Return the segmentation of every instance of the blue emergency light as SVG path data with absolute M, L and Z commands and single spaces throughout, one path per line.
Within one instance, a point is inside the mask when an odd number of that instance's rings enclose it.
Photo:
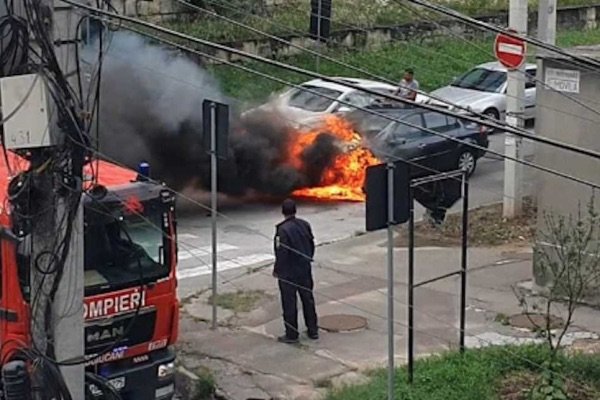
M 138 173 L 137 180 L 140 181 L 146 181 L 150 179 L 150 164 L 144 161 L 139 164 L 138 169 Z

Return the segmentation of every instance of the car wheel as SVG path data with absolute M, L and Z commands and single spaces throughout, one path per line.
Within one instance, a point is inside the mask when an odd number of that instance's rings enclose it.
M 484 111 L 483 114 L 484 115 L 489 118 L 496 120 L 499 120 L 500 118 L 498 110 L 497 110 L 493 108 L 489 108 Z
M 491 119 L 496 122 L 501 122 L 499 121 L 500 117 L 499 111 L 493 108 L 488 108 L 490 109 L 486 109 L 483 113 L 483 115 L 489 119 Z M 492 133 L 498 130 L 494 129 L 491 129 L 491 131 Z
M 460 170 L 466 170 L 468 176 L 472 176 L 476 168 L 477 163 L 477 159 L 471 151 L 467 150 L 463 150 L 459 155 L 457 162 L 457 168 Z

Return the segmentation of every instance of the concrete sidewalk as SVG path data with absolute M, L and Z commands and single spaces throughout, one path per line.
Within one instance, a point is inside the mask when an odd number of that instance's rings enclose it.
M 359 331 L 340 333 L 322 332 L 320 340 L 313 342 L 302 336 L 300 345 L 295 346 L 280 344 L 274 339 L 283 332 L 276 281 L 270 276 L 270 270 L 258 270 L 241 277 L 225 277 L 220 292 L 259 290 L 265 293 L 255 309 L 247 313 L 234 314 L 227 310 L 219 310 L 221 317 L 219 330 L 208 330 L 210 315 L 206 292 L 191 299 L 183 306 L 182 334 L 180 344 L 180 359 L 184 367 L 191 371 L 206 367 L 214 374 L 218 386 L 228 399 L 320 399 L 328 387 L 364 381 L 364 371 L 385 365 L 387 359 L 386 278 L 384 237 L 380 232 L 325 246 L 319 247 L 314 272 L 319 316 L 346 314 L 361 316 L 368 320 L 368 328 Z M 467 345 L 471 347 L 534 340 L 530 333 L 516 330 L 497 322 L 499 314 L 510 315 L 522 312 L 514 292 L 515 288 L 525 286 L 531 277 L 531 249 L 503 246 L 499 248 L 470 248 L 469 253 L 467 328 Z M 460 278 L 453 277 L 418 289 L 415 294 L 415 352 L 421 356 L 457 347 L 459 331 Z M 395 286 L 396 356 L 398 365 L 406 361 L 407 315 L 407 250 L 395 249 Z M 460 248 L 417 248 L 415 258 L 415 282 L 423 281 L 458 269 L 460 264 Z M 582 307 L 576 315 L 575 326 L 566 341 L 595 336 L 595 332 L 600 332 L 600 312 Z

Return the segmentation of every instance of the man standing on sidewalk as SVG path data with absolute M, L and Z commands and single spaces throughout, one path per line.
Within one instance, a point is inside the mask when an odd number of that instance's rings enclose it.
M 281 342 L 290 344 L 299 342 L 299 336 L 297 310 L 297 296 L 300 296 L 308 338 L 315 340 L 319 338 L 318 332 L 317 317 L 313 292 L 312 265 L 315 249 L 314 239 L 310 224 L 305 220 L 296 218 L 296 204 L 292 199 L 286 199 L 282 205 L 282 210 L 285 220 L 276 226 L 275 247 L 275 253 L 276 257 L 273 274 L 278 280 L 283 311 L 283 316 L 285 327 L 285 334 L 277 339 Z

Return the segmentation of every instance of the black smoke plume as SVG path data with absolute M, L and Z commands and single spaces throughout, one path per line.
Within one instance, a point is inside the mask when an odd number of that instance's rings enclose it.
M 198 62 L 132 34 L 117 32 L 110 36 L 102 70 L 99 150 L 109 157 L 134 168 L 141 161 L 151 162 L 153 178 L 162 180 L 175 189 L 204 189 L 209 187 L 210 168 L 209 157 L 202 143 L 202 101 L 208 99 L 236 105 L 222 93 L 216 80 L 200 66 Z M 320 135 L 313 145 L 305 149 L 301 157 L 303 167 L 296 169 L 290 165 L 287 153 L 290 143 L 298 133 L 292 130 L 288 121 L 276 113 L 259 110 L 240 116 L 232 106 L 231 130 L 227 160 L 219 160 L 219 191 L 238 197 L 253 192 L 276 196 L 286 196 L 294 190 L 319 184 L 323 172 L 333 161 L 339 150 L 333 137 L 325 133 Z M 93 47 L 85 54 L 93 61 L 97 47 Z

